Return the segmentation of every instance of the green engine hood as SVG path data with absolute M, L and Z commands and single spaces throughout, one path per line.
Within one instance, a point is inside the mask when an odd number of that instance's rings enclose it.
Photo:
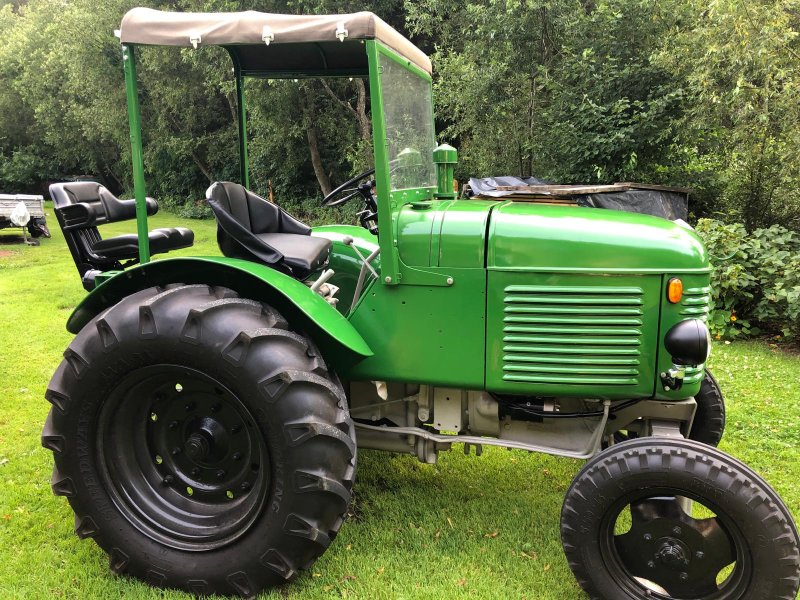
M 706 250 L 700 238 L 689 228 L 664 219 L 647 215 L 611 210 L 519 202 L 508 202 L 492 209 L 487 252 L 487 265 L 489 269 L 506 270 L 569 271 L 607 273 L 704 272 L 709 268 Z

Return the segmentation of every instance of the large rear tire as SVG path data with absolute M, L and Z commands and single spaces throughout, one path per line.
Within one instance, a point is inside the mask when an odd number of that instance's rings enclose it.
M 710 446 L 687 439 L 650 438 L 629 440 L 615 445 L 590 460 L 575 478 L 565 496 L 561 520 L 562 543 L 568 562 L 580 585 L 593 600 L 794 600 L 800 583 L 800 560 L 798 533 L 789 510 L 774 490 L 760 477 L 741 462 Z M 687 502 L 678 499 L 691 499 L 691 514 L 686 513 Z
M 261 303 L 240 298 L 230 289 L 178 284 L 134 293 L 95 318 L 73 339 L 45 394 L 52 404 L 41 442 L 54 453 L 53 493 L 66 496 L 75 513 L 75 532 L 80 538 L 92 537 L 109 555 L 111 569 L 160 586 L 180 588 L 198 594 L 255 595 L 259 590 L 285 582 L 311 566 L 335 537 L 347 512 L 355 471 L 355 435 L 342 387 L 306 336 L 290 331 L 281 314 Z

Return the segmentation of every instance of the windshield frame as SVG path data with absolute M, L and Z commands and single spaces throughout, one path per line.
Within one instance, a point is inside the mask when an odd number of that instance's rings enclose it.
M 365 42 L 368 56 L 370 93 L 371 100 L 376 189 L 379 209 L 378 214 L 379 238 L 382 260 L 381 264 L 382 282 L 391 285 L 400 283 L 400 262 L 396 246 L 399 209 L 408 203 L 433 199 L 437 188 L 435 182 L 430 186 L 392 190 L 389 163 L 382 79 L 381 59 L 389 58 L 427 83 L 431 91 L 430 115 L 435 142 L 435 124 L 434 120 L 432 78 L 429 74 L 378 41 L 370 40 Z

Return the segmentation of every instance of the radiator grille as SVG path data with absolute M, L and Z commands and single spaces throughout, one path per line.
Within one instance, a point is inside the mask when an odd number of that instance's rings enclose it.
M 563 287 L 514 285 L 505 287 L 503 331 L 503 377 L 505 381 L 538 384 L 563 384 L 636 386 L 641 378 L 641 351 L 643 291 L 638 287 L 567 286 Z
M 711 298 L 711 289 L 708 285 L 704 287 L 698 287 L 688 288 L 684 290 L 681 302 L 680 315 L 685 318 L 700 319 L 707 322 L 710 314 Z M 684 380 L 684 384 L 693 384 L 702 380 L 705 372 L 703 366 L 696 367 L 687 367 L 685 373 Z
M 685 318 L 695 318 L 707 321 L 709 315 L 711 298 L 710 291 L 710 287 L 704 287 L 687 288 L 683 292 L 681 303 L 680 315 Z

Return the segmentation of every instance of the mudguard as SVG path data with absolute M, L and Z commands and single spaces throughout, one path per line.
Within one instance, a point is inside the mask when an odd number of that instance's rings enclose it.
M 291 277 L 264 265 L 244 260 L 210 256 L 164 259 L 130 268 L 104 282 L 91 292 L 74 310 L 67 323 L 67 329 L 75 335 L 95 316 L 124 297 L 144 288 L 175 283 L 219 285 L 233 289 L 243 297 L 266 302 L 281 312 L 293 327 L 307 332 L 320 348 L 326 358 L 340 364 L 353 363 L 374 354 L 359 333 L 343 315 L 307 286 Z

